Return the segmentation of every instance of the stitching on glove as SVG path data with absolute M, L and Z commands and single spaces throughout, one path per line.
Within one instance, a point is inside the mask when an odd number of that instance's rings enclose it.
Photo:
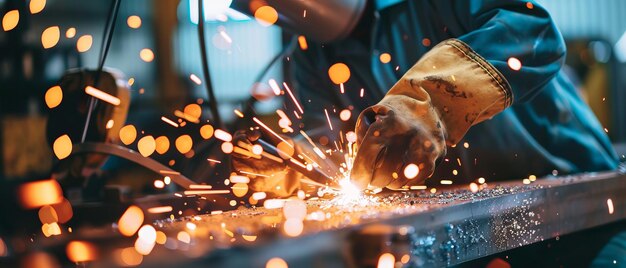
M 455 48 L 465 55 L 469 59 L 478 64 L 480 68 L 484 70 L 493 80 L 497 86 L 503 93 L 505 97 L 504 106 L 503 110 L 507 108 L 513 103 L 513 98 L 512 91 L 508 82 L 502 74 L 494 67 L 489 63 L 481 56 L 477 53 L 468 45 L 461 41 L 457 39 L 448 39 L 445 43 Z

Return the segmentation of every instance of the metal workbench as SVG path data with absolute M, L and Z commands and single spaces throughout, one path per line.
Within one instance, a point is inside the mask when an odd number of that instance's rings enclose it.
M 346 217 L 342 222 L 306 224 L 302 235 L 295 238 L 288 238 L 280 232 L 280 223 L 256 230 L 257 241 L 249 242 L 242 240 L 240 235 L 250 235 L 249 225 L 272 213 L 265 210 L 241 210 L 231 213 L 179 220 L 158 222 L 157 226 L 172 233 L 184 229 L 186 222 L 192 221 L 200 228 L 206 227 L 209 231 L 207 236 L 197 235 L 189 246 L 175 250 L 158 248 L 143 261 L 147 266 L 178 265 L 203 267 L 208 264 L 223 267 L 263 267 L 269 258 L 280 257 L 293 267 L 336 267 L 374 265 L 381 252 L 391 252 L 398 256 L 409 255 L 411 260 L 405 265 L 413 267 L 435 267 L 455 265 L 490 255 L 579 231 L 626 219 L 626 175 L 619 172 L 605 172 L 573 176 L 544 178 L 527 185 L 520 182 L 494 183 L 475 193 L 468 190 L 466 185 L 439 191 L 435 194 L 426 191 L 394 193 L 380 201 L 391 204 L 384 209 L 370 208 L 360 212 L 346 212 L 338 217 Z M 232 230 L 225 240 L 210 226 L 222 223 L 241 226 Z M 391 209 L 399 203 L 405 204 L 403 208 Z M 319 203 L 309 202 L 310 206 L 319 207 Z

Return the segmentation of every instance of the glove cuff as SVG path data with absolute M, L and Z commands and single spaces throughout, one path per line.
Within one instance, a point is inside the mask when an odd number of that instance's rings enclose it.
M 450 146 L 458 143 L 470 127 L 492 117 L 510 106 L 513 101 L 511 87 L 504 77 L 496 68 L 475 52 L 465 43 L 456 39 L 450 39 L 440 43 L 423 56 L 391 89 L 383 101 L 391 95 L 404 95 L 420 101 L 429 101 L 438 112 L 447 133 L 446 141 Z

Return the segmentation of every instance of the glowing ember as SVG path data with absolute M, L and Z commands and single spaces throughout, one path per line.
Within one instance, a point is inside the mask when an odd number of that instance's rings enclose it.
M 142 60 L 146 62 L 152 62 L 154 59 L 154 54 L 152 50 L 148 48 L 145 48 L 140 51 L 140 55 L 139 55 Z
M 157 214 L 170 212 L 174 209 L 173 208 L 172 206 L 159 206 L 161 207 L 156 207 L 148 208 L 147 211 L 152 214 Z
M 169 139 L 165 136 L 161 136 L 155 139 L 155 149 L 158 154 L 162 154 L 166 153 L 169 149 L 170 145 L 170 143 Z
M 389 253 L 385 253 L 380 256 L 377 264 L 377 268 L 391 268 L 395 267 L 395 258 L 393 254 Z
M 406 264 L 410 261 L 410 255 L 406 254 L 402 256 L 401 259 L 401 263 Z
M 332 132 L 333 128 L 328 112 L 325 108 L 324 111 L 327 119 L 327 121 L 329 125 L 330 130 L 331 130 Z
M 115 106 L 119 105 L 121 103 L 120 99 L 105 92 L 91 86 L 87 86 L 85 89 L 85 93 Z
M 282 208 L 284 205 L 286 201 L 287 200 L 281 199 L 269 199 L 264 202 L 264 207 L 267 209 L 273 209 Z
M 350 70 L 346 64 L 342 63 L 335 63 L 329 68 L 328 73 L 329 76 L 332 82 L 338 85 L 344 83 L 348 81 L 350 77 Z
M 31 0 L 29 5 L 29 9 L 31 14 L 36 14 L 42 12 L 46 5 L 46 0 Z
M 92 261 L 97 259 L 97 251 L 96 247 L 92 244 L 87 242 L 81 241 L 71 241 L 66 248 L 66 252 L 67 256 L 71 261 L 76 262 L 81 262 Z
M 385 64 L 390 62 L 391 60 L 391 55 L 388 53 L 383 53 L 379 56 L 379 60 L 383 63 Z
M 42 224 L 49 224 L 54 223 L 58 221 L 58 216 L 55 210 L 52 206 L 48 205 L 44 205 L 46 206 L 41 207 L 38 213 L 39 218 Z
M 308 49 L 308 45 L 305 37 L 301 35 L 299 36 L 298 37 L 298 41 L 299 45 L 302 50 L 306 50 Z
M 168 118 L 164 116 L 163 117 L 162 115 L 161 120 L 164 122 L 173 126 L 174 127 L 179 127 L 179 125 L 175 122 Z
M 189 120 L 187 121 L 197 122 L 201 116 L 202 110 L 200 106 L 200 105 L 193 103 L 185 106 L 183 112 L 186 116 L 185 118 L 186 120 L 188 116 L 191 120 Z
M 235 175 L 231 175 L 230 178 L 229 178 L 232 183 L 249 183 L 250 181 L 250 179 L 249 178 L 245 176 Z
M 287 201 L 283 207 L 283 213 L 286 219 L 296 219 L 301 221 L 306 217 L 307 213 L 307 209 L 306 204 L 304 201 L 297 199 L 289 199 L 291 200 Z
M 114 121 L 115 120 L 112 119 L 108 120 L 105 126 L 106 129 L 111 129 L 114 125 Z
M 61 102 L 63 98 L 63 93 L 61 87 L 57 85 L 50 88 L 46 91 L 45 96 L 45 101 L 47 106 L 51 109 L 57 107 Z
M 478 192 L 479 188 L 479 187 L 475 182 L 474 184 L 473 182 L 469 184 L 470 191 L 473 193 L 474 193 Z
M 261 145 L 256 144 L 252 146 L 252 150 L 251 150 L 253 154 L 260 155 L 263 153 L 263 149 Z
M 293 237 L 299 236 L 302 232 L 304 228 L 303 223 L 301 219 L 296 219 L 290 218 L 285 221 L 283 225 L 283 229 L 286 235 Z
M 231 192 L 228 190 L 188 190 L 183 192 L 186 195 L 206 195 L 223 194 L 227 194 Z
M 91 35 L 84 35 L 80 37 L 79 37 L 76 45 L 78 52 L 85 52 L 89 50 L 92 46 L 93 39 Z
M 138 142 L 137 147 L 138 145 L 138 150 L 142 156 L 147 157 L 149 157 L 156 149 L 156 143 L 155 139 L 151 136 L 146 136 L 141 138 Z
M 150 241 L 141 237 L 138 237 L 135 242 L 134 247 L 134 248 L 139 254 L 144 255 L 149 255 L 153 249 L 155 245 L 155 241 Z
M 232 135 L 229 133 L 225 131 L 220 129 L 216 129 L 214 133 L 215 137 L 216 138 L 223 141 L 228 142 L 232 141 Z
M 288 268 L 288 265 L 285 260 L 284 260 L 280 258 L 273 258 L 269 260 L 268 260 L 265 266 L 265 268 Z
M 128 145 L 134 142 L 137 136 L 137 132 L 135 127 L 132 125 L 127 125 L 123 127 L 122 127 L 119 132 L 119 137 L 123 144 Z
M 13 29 L 18 25 L 19 19 L 19 11 L 17 10 L 11 10 L 6 13 L 3 17 L 2 24 L 4 32 L 5 31 L 9 31 Z
M 273 7 L 269 6 L 261 6 L 255 11 L 254 16 L 257 21 L 262 25 L 267 27 L 273 25 L 278 19 L 278 14 L 276 10 Z
M 41 36 L 41 41 L 44 48 L 47 49 L 54 47 L 58 42 L 60 38 L 60 30 L 58 26 L 53 26 L 44 30 Z
M 340 112 L 339 116 L 342 121 L 348 121 L 351 117 L 351 111 L 347 109 L 345 109 Z
M 67 29 L 65 34 L 66 38 L 70 39 L 71 38 L 75 37 L 76 33 L 76 28 L 72 27 Z
M 609 214 L 613 214 L 614 212 L 614 207 L 612 199 L 608 198 L 610 199 L 607 199 L 607 205 Z
M 443 185 L 451 185 L 453 182 L 450 180 L 442 180 L 439 182 Z
M 404 176 L 408 179 L 414 179 L 419 173 L 419 167 L 415 164 L 411 163 L 404 168 Z
M 522 68 L 522 64 L 520 60 L 514 57 L 510 57 L 507 62 L 509 67 L 513 70 L 518 71 Z
M 65 134 L 56 139 L 53 144 L 53 149 L 54 153 L 60 161 L 61 160 L 67 158 L 71 153 L 73 148 L 71 139 L 70 138 L 67 134 Z
M 248 191 L 249 188 L 247 184 L 243 183 L 235 183 L 231 188 L 233 192 L 234 195 L 238 197 L 242 197 L 246 195 Z
M 165 183 L 161 180 L 155 180 L 154 183 L 153 182 L 155 188 L 161 189 L 165 187 Z
M 252 198 L 256 200 L 261 200 L 266 198 L 267 196 L 268 195 L 264 192 L 256 192 L 252 194 Z
M 192 149 L 193 143 L 193 142 L 192 138 L 188 135 L 182 135 L 175 140 L 175 146 L 178 151 L 182 154 L 184 154 L 188 152 Z
M 226 154 L 228 154 L 232 153 L 235 148 L 231 142 L 223 142 L 221 146 L 221 150 Z
M 127 18 L 127 25 L 131 28 L 136 29 L 140 27 L 142 23 L 142 21 L 140 17 L 136 15 L 132 15 Z
M 208 139 L 212 137 L 214 133 L 214 128 L 210 125 L 206 124 L 208 125 L 203 125 L 200 129 L 200 134 L 203 139 Z
M 118 229 L 121 234 L 128 237 L 133 235 L 139 229 L 142 224 L 144 220 L 144 215 L 142 210 L 138 207 L 133 205 L 128 208 L 120 218 L 118 222 Z
M 115 252 L 114 254 L 119 257 L 118 265 L 119 263 L 120 265 L 121 266 L 138 266 L 143 260 L 143 255 L 139 254 L 133 247 L 128 247 Z
M 177 235 L 177 240 L 178 240 L 184 243 L 189 244 L 191 241 L 191 237 L 188 233 L 184 231 L 180 231 Z
M 281 94 L 281 90 L 277 83 L 274 79 L 270 79 L 268 82 L 270 86 L 270 87 L 275 95 L 277 96 Z
M 154 241 L 158 244 L 165 244 L 167 239 L 167 237 L 164 232 L 158 231 L 156 233 L 156 241 Z

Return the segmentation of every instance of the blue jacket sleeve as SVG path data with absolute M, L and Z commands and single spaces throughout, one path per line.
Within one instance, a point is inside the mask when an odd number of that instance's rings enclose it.
M 461 5 L 468 12 L 469 32 L 457 38 L 466 43 L 475 51 L 500 71 L 505 77 L 511 86 L 513 93 L 514 103 L 524 102 L 530 99 L 544 87 L 559 71 L 564 61 L 566 50 L 563 38 L 545 9 L 532 1 L 504 0 L 463 0 Z M 517 58 L 521 63 L 521 69 L 515 71 L 508 63 L 510 58 Z

